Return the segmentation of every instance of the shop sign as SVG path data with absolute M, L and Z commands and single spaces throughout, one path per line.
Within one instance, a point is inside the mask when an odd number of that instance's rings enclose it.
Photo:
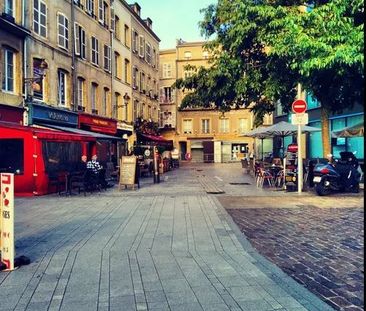
M 79 126 L 84 125 L 89 126 L 92 131 L 111 134 L 115 134 L 117 131 L 117 121 L 112 119 L 97 117 L 92 116 L 88 115 L 79 114 Z
M 133 126 L 131 125 L 125 124 L 124 122 L 118 121 L 117 124 L 117 129 L 120 130 L 128 131 L 133 132 Z
M 68 125 L 68 126 L 77 127 L 78 123 L 78 115 L 75 113 L 63 110 L 40 105 L 29 104 L 30 110 L 30 117 L 29 123 L 32 124 L 39 122 L 44 123 Z
M 0 121 L 10 122 L 22 125 L 23 119 L 23 111 L 25 111 L 21 108 L 4 105 L 1 105 L 0 103 Z
M 14 270 L 14 206 L 14 174 L 6 173 L 0 173 L 0 189 L 1 193 L 0 200 L 0 241 L 1 257 L 1 261 L 6 267 L 6 271 Z

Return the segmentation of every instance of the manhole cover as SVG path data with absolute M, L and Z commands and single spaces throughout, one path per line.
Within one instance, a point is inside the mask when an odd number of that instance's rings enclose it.
M 252 185 L 250 183 L 246 182 L 231 182 L 228 184 L 233 185 Z

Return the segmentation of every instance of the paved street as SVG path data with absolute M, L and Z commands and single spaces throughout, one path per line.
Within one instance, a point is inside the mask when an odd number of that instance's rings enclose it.
M 238 224 L 244 232 L 260 225 L 272 230 L 269 235 L 289 220 L 282 209 L 272 209 L 288 202 L 293 205 L 297 199 L 304 205 L 293 210 L 290 205 L 285 209 L 296 214 L 308 209 L 314 220 L 322 223 L 315 212 L 318 198 L 306 193 L 300 197 L 295 193 L 270 192 L 273 205 L 266 207 L 261 205 L 268 199 L 268 191 L 255 188 L 252 178 L 242 173 L 239 163 L 214 165 L 185 166 L 164 175 L 160 184 L 153 184 L 151 178 L 142 180 L 140 190 L 118 191 L 116 187 L 105 192 L 85 196 L 81 195 L 69 197 L 54 195 L 32 198 L 17 198 L 16 203 L 16 255 L 25 255 L 31 258 L 31 264 L 10 273 L 0 272 L 0 310 L 193 310 L 240 310 L 267 311 L 334 310 L 331 306 L 325 303 L 257 252 L 248 242 L 223 207 L 230 209 L 230 213 L 244 211 L 234 218 L 245 220 L 243 225 Z M 350 231 L 355 218 L 363 219 L 363 214 L 356 208 L 344 209 L 342 214 L 327 212 L 327 216 L 336 218 L 335 227 L 343 231 L 345 243 L 337 244 L 338 249 L 349 249 L 356 239 L 361 249 L 357 249 L 358 254 L 363 251 L 363 229 Z M 348 253 L 343 254 L 344 269 L 355 267 L 361 269 L 362 258 L 349 260 Z M 346 202 L 340 195 L 320 200 L 324 211 L 335 203 Z M 351 201 L 359 207 L 363 206 L 363 195 L 352 196 Z M 223 194 L 206 194 L 207 189 L 221 189 Z M 274 220 L 270 226 L 261 220 L 270 217 Z M 324 224 L 323 233 L 318 229 L 319 234 L 326 234 L 329 226 Z M 251 202 L 250 209 L 243 208 L 246 201 Z M 266 248 L 266 235 L 260 237 Z M 247 224 L 247 217 L 254 217 L 253 221 Z M 304 234 L 304 230 L 298 230 L 297 235 Z M 328 249 L 333 245 L 330 236 Z M 252 243 L 260 251 L 259 243 Z M 285 250 L 278 249 L 278 253 L 284 254 Z

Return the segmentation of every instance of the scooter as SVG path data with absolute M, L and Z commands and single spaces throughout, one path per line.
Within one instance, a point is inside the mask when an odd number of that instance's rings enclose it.
M 332 191 L 345 192 L 343 191 L 358 193 L 359 191 L 359 181 L 361 175 L 358 170 L 359 164 L 357 159 L 354 153 L 350 152 L 340 152 L 341 159 L 335 159 L 326 164 L 317 164 L 314 169 L 314 174 L 313 181 L 315 188 L 316 193 L 320 196 L 329 195 Z

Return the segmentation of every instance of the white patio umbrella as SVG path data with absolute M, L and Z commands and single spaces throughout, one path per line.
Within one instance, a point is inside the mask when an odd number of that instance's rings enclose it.
M 263 141 L 265 138 L 269 138 L 268 134 L 266 134 L 266 130 L 268 129 L 268 126 L 260 126 L 244 134 L 240 135 L 241 136 L 246 137 L 250 137 L 257 138 L 261 139 L 261 156 L 263 162 Z
M 267 127 L 265 133 L 264 131 L 263 135 L 268 135 L 265 137 L 269 137 L 280 136 L 282 139 L 282 144 L 283 154 L 284 152 L 284 137 L 296 134 L 298 129 L 297 125 L 294 125 L 290 123 L 283 121 L 281 121 L 281 122 L 273 124 L 272 126 Z M 322 130 L 319 128 L 308 126 L 301 126 L 302 133 L 307 133 L 311 132 L 320 131 Z

